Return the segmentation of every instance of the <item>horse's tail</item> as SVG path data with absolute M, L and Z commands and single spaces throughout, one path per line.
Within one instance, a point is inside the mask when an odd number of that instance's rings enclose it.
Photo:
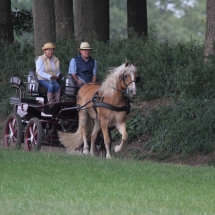
M 78 130 L 74 133 L 70 133 L 58 132 L 59 139 L 62 144 L 67 148 L 67 151 L 74 151 L 80 147 L 83 143 L 83 139 L 81 131 L 80 118 L 79 119 L 79 123 Z M 85 127 L 86 131 L 88 132 L 87 136 L 89 139 L 92 129 L 92 120 L 88 115 L 87 120 Z

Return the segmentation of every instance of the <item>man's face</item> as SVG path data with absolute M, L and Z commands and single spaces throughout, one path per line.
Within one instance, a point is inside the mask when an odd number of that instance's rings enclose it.
M 81 49 L 80 52 L 81 55 L 85 60 L 89 58 L 91 50 L 87 49 Z

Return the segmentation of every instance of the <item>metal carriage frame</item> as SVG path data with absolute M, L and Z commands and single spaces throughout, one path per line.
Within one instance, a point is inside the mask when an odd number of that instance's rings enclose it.
M 31 152 L 41 150 L 42 145 L 61 146 L 57 133 L 58 131 L 67 132 L 75 132 L 78 127 L 78 108 L 76 105 L 76 96 L 79 89 L 77 85 L 74 81 L 71 76 L 67 76 L 66 80 L 61 82 L 61 89 L 54 96 L 52 107 L 50 109 L 47 99 L 47 91 L 44 87 L 40 86 L 34 70 L 30 70 L 27 76 L 27 82 L 23 82 L 19 77 L 11 77 L 10 80 L 11 87 L 15 89 L 15 95 L 10 98 L 10 104 L 14 106 L 13 111 L 6 119 L 4 127 L 4 144 L 5 148 L 9 148 L 20 149 L 23 142 L 25 150 Z M 105 156 L 106 151 L 104 145 L 102 134 L 101 132 L 97 138 L 95 149 L 96 154 L 100 156 Z M 81 146 L 78 150 L 82 150 Z

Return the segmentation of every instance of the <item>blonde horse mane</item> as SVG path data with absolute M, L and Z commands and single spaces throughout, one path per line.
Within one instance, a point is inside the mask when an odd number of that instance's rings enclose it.
M 137 67 L 132 64 L 130 64 L 126 66 L 126 63 L 118 67 L 112 68 L 111 68 L 108 70 L 109 74 L 107 76 L 105 80 L 102 84 L 99 90 L 103 97 L 104 96 L 112 96 L 115 91 L 116 85 L 118 81 L 121 74 L 125 73 L 129 74 L 133 74 L 137 72 Z

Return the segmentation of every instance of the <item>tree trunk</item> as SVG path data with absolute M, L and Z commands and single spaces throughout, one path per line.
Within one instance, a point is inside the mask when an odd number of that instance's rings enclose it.
M 36 56 L 41 55 L 42 53 L 42 48 L 45 43 L 50 42 L 55 43 L 56 39 L 55 24 L 55 17 L 54 4 L 54 0 L 33 0 L 33 14 L 34 32 L 35 48 L 35 52 Z
M 127 26 L 129 31 L 129 27 L 130 28 L 133 28 L 136 33 L 141 34 L 148 35 L 148 31 L 147 16 L 147 0 L 127 0 L 127 21 L 128 19 Z M 130 36 L 128 31 L 128 37 L 132 36 L 131 34 Z
M 109 31 L 109 0 L 77 0 L 75 1 L 76 15 L 76 37 L 78 41 L 88 41 L 92 40 L 95 36 L 95 34 L 96 34 L 99 40 L 105 42 L 109 40 L 110 29 Z
M 11 1 L 9 0 L 0 0 L 0 34 L 0 42 L 5 43 L 10 43 L 14 41 L 13 29 L 11 15 Z
M 73 9 L 73 0 L 54 0 L 55 12 L 56 31 L 56 39 L 59 40 L 73 37 L 74 35 L 74 28 Z
M 207 0 L 206 9 L 206 15 L 207 13 L 206 22 L 205 40 L 204 49 L 204 55 L 207 56 L 211 55 L 215 55 L 215 1 L 213 0 Z

